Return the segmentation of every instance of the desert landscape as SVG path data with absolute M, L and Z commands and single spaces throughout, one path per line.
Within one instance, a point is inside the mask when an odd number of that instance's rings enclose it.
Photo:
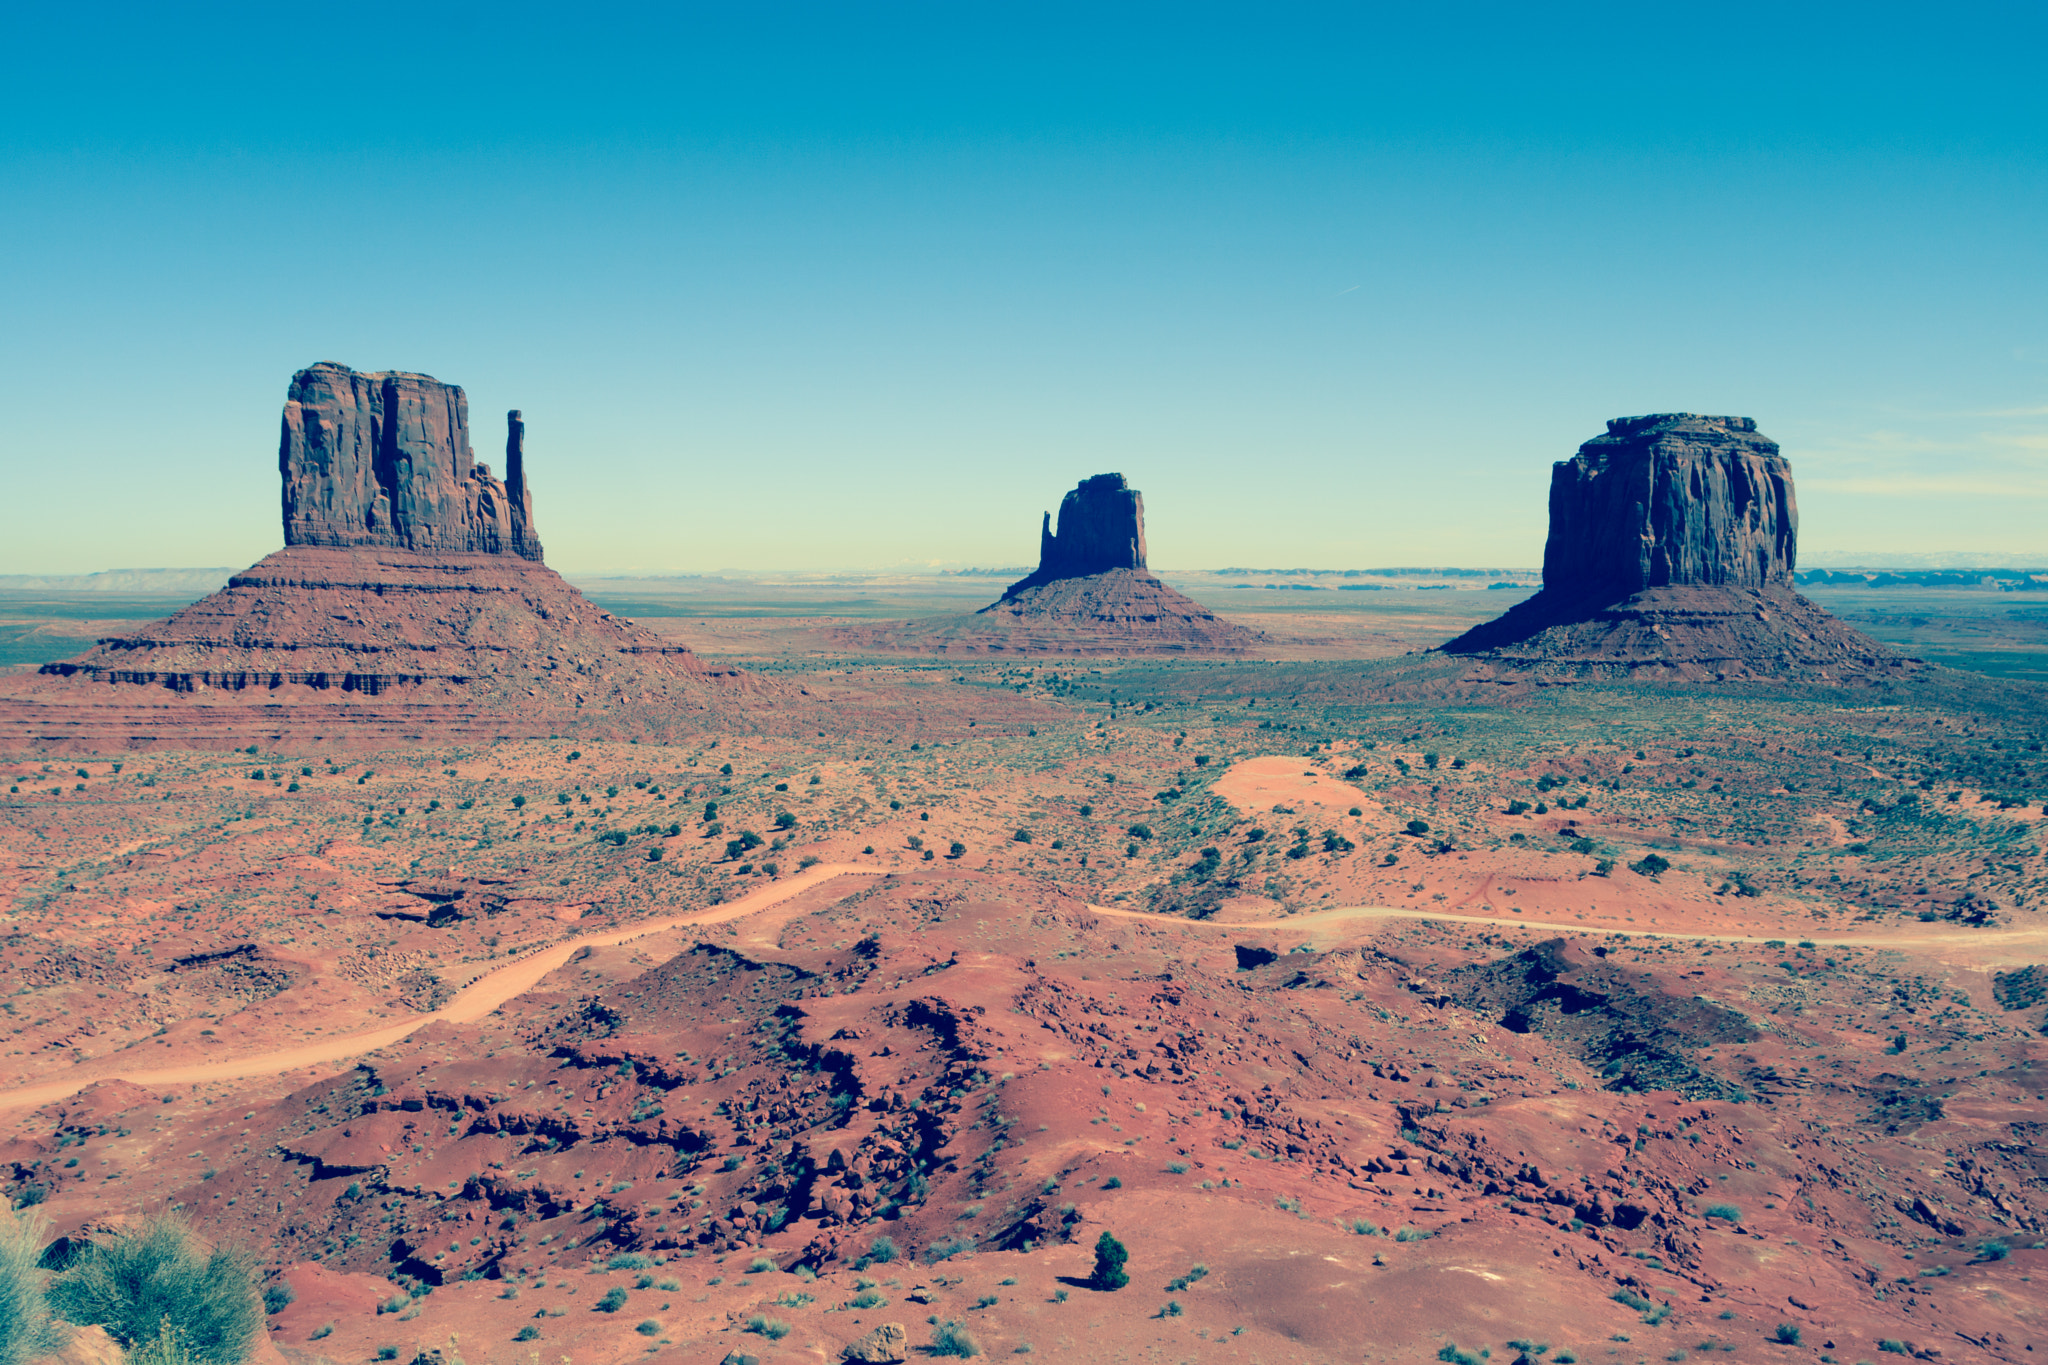
M 1748 418 L 1619 418 L 1554 469 L 1549 548 L 1540 569 L 1152 572 L 1141 499 L 1118 474 L 1083 480 L 1015 574 L 563 579 L 544 563 L 522 418 L 509 417 L 505 480 L 471 457 L 464 391 L 426 376 L 318 364 L 291 380 L 280 453 L 283 549 L 199 583 L 24 584 L 5 595 L 10 671 L 0 679 L 1 1171 L 30 1268 L 73 1324 L 60 1357 L 334 1362 L 779 1362 L 1031 1355 L 1090 1361 L 2026 1361 L 2048 1349 L 2048 1146 L 2048 714 L 2032 573 L 1951 585 L 1799 571 L 1791 464 Z M 244 1299 L 204 1354 L 84 1301 L 81 1285 L 155 1234 L 186 1239 Z

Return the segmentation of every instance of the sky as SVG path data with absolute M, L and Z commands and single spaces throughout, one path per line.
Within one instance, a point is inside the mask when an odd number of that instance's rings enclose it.
M 1751 415 L 1793 462 L 1809 556 L 1985 552 L 2048 563 L 2048 10 L 2039 5 L 1309 5 L 869 3 L 617 6 L 397 6 L 75 5 L 13 10 L 0 49 L 0 573 L 249 563 L 278 545 L 277 417 L 292 371 L 320 360 L 423 372 L 466 387 L 479 457 L 502 449 L 502 411 L 520 408 L 548 562 L 573 573 L 872 570 L 1032 563 L 1040 514 L 1085 475 L 1120 470 L 1145 494 L 1154 567 L 1526 566 L 1540 563 L 1549 469 L 1616 416 L 1671 410 Z

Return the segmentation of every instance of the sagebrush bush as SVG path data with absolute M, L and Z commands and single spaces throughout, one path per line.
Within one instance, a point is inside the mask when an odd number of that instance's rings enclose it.
M 54 1280 L 48 1293 L 51 1306 L 62 1318 L 80 1325 L 99 1325 L 124 1346 L 177 1351 L 196 1365 L 238 1365 L 247 1355 L 263 1316 L 249 1256 L 230 1247 L 204 1248 L 184 1222 L 166 1214 L 94 1243 Z M 166 1345 L 165 1324 L 175 1329 L 175 1340 Z
M 53 1353 L 63 1346 L 64 1332 L 53 1319 L 45 1296 L 45 1273 L 39 1265 L 40 1246 L 47 1228 L 47 1218 L 37 1213 L 12 1213 L 0 1218 L 0 1365 L 21 1365 L 32 1357 Z
M 966 1358 L 977 1357 L 982 1350 L 964 1323 L 956 1320 L 946 1320 L 935 1325 L 932 1341 L 927 1348 L 927 1354 L 936 1357 L 944 1356 Z

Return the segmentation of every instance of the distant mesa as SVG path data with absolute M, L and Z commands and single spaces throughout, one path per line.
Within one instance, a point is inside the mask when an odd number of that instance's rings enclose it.
M 1034 572 L 1008 587 L 997 601 L 975 613 L 834 630 L 831 638 L 840 647 L 895 652 L 968 653 L 1023 655 L 1151 655 L 1240 654 L 1263 646 L 1266 636 L 1222 619 L 1159 580 L 1147 569 L 1143 498 L 1119 473 L 1086 478 L 1062 499 L 1056 529 L 1049 513 L 1042 520 L 1040 563 Z
M 1790 465 L 1749 418 L 1676 413 L 1613 419 L 1605 432 L 1553 468 L 1542 589 L 1507 612 L 1440 647 L 1449 654 L 1477 656 L 1504 669 L 1566 677 L 1661 677 L 1692 682 L 1757 678 L 1856 681 L 1905 676 L 1922 667 L 1842 623 L 1793 589 L 1798 518 Z
M 285 547 L 232 577 L 222 590 L 133 634 L 106 638 L 81 658 L 43 666 L 48 677 L 275 701 L 400 696 L 408 703 L 585 713 L 626 705 L 694 712 L 739 674 L 709 668 L 691 653 L 595 606 L 544 564 L 525 469 L 525 424 L 516 410 L 508 415 L 505 480 L 471 455 L 466 397 L 460 387 L 404 372 L 362 373 L 325 361 L 293 375 L 284 409 L 279 454 Z

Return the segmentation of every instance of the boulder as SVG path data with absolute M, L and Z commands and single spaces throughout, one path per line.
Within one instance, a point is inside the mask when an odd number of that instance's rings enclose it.
M 869 1365 L 886 1365 L 907 1360 L 908 1352 L 906 1327 L 896 1323 L 884 1323 L 841 1349 L 842 1360 Z

